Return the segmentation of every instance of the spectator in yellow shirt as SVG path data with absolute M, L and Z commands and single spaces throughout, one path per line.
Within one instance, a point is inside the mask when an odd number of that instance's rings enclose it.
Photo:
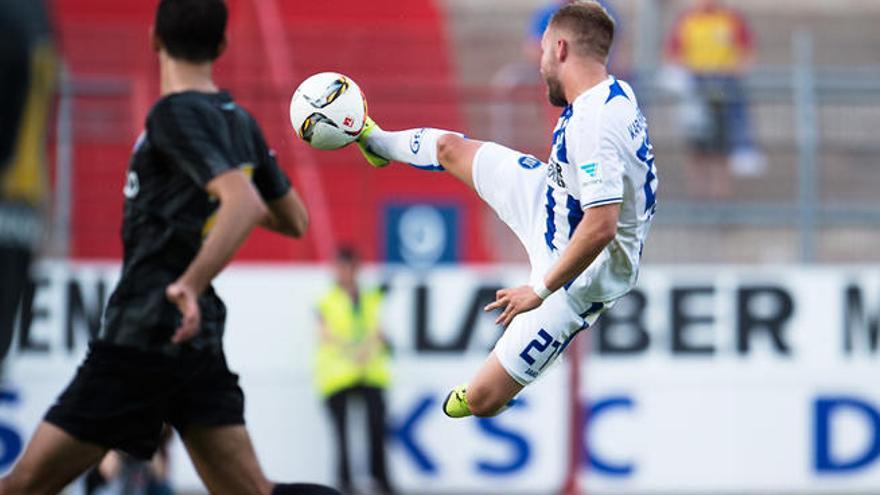
M 751 63 L 754 53 L 754 41 L 748 22 L 743 16 L 715 0 L 695 0 L 694 4 L 680 15 L 670 32 L 665 47 L 667 59 L 687 71 L 691 77 L 693 96 L 699 100 L 703 118 L 700 126 L 688 132 L 690 145 L 693 151 L 692 192 L 697 195 L 706 195 L 714 198 L 725 197 L 730 194 L 729 168 L 744 175 L 759 173 L 763 166 L 763 158 L 756 150 L 749 125 L 746 94 L 742 79 Z

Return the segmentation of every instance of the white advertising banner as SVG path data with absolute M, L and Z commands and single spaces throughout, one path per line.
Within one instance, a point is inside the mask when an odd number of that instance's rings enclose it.
M 403 491 L 415 493 L 553 493 L 563 484 L 570 460 L 570 437 L 583 439 L 582 484 L 596 492 L 880 492 L 880 270 L 863 267 L 648 267 L 637 291 L 621 301 L 590 331 L 580 391 L 586 426 L 580 432 L 570 429 L 567 368 L 557 365 L 526 391 L 517 406 L 494 419 L 449 420 L 439 406 L 451 386 L 464 382 L 479 368 L 500 331 L 481 310 L 498 287 L 522 283 L 527 275 L 524 267 L 454 267 L 427 272 L 366 270 L 365 279 L 389 286 L 383 324 L 395 348 L 394 382 L 389 394 L 389 453 L 393 478 Z M 231 369 L 239 373 L 247 397 L 246 418 L 261 462 L 272 479 L 329 482 L 334 478 L 333 438 L 326 412 L 313 386 L 312 359 L 316 341 L 314 302 L 332 280 L 326 267 L 294 265 L 235 265 L 223 273 L 216 286 L 229 307 L 225 346 Z M 0 401 L 0 468 L 7 470 L 49 405 L 68 382 L 85 353 L 88 337 L 99 325 L 101 303 L 108 297 L 119 271 L 115 264 L 46 262 L 36 272 L 34 287 L 24 302 Z M 198 490 L 201 486 L 179 445 L 174 447 L 174 479 L 178 488 Z M 353 468 L 366 471 L 366 460 L 358 458 Z
M 593 415 L 583 440 L 590 455 L 584 462 L 588 485 L 600 491 L 688 491 L 839 492 L 880 493 L 880 271 L 867 267 L 808 268 L 696 267 L 646 270 L 637 291 L 620 304 L 593 331 L 584 395 Z

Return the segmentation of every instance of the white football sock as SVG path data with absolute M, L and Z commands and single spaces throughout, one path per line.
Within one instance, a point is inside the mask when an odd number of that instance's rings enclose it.
M 412 129 L 401 131 L 385 131 L 377 127 L 366 138 L 366 144 L 372 152 L 390 160 L 407 163 L 419 169 L 440 171 L 445 170 L 438 161 L 437 142 L 440 137 L 446 134 L 454 134 L 462 137 L 462 134 L 444 130 L 429 128 Z

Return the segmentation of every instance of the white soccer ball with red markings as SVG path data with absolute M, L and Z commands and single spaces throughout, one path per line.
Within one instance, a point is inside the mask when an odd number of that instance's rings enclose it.
M 351 79 L 344 75 L 333 72 L 323 72 L 311 76 L 302 82 L 293 94 L 290 105 L 290 117 L 291 123 L 298 137 L 317 149 L 330 150 L 341 148 L 356 140 L 363 128 L 366 117 L 366 102 L 358 85 Z

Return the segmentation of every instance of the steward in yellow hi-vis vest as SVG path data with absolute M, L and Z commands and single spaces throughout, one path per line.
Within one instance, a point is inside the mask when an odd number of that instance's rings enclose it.
M 335 432 L 337 464 L 337 484 L 343 493 L 369 493 L 394 494 L 387 471 L 385 444 L 385 406 L 384 391 L 390 383 L 390 360 L 389 349 L 381 330 L 382 290 L 378 288 L 365 289 L 358 286 L 358 260 L 354 249 L 344 247 L 339 249 L 335 262 L 335 283 L 318 301 L 318 312 L 320 319 L 320 339 L 316 359 L 316 379 L 319 390 L 325 401 Z M 359 492 L 355 488 L 349 462 L 347 412 L 352 401 L 362 401 L 367 411 L 370 474 L 373 481 L 373 489 L 369 492 Z
M 361 291 L 355 298 L 345 289 L 335 284 L 319 301 L 318 308 L 322 323 L 322 332 L 316 360 L 318 388 L 323 396 L 327 397 L 345 389 L 360 385 L 386 388 L 390 380 L 389 357 L 380 329 L 380 316 L 383 294 L 379 288 Z

